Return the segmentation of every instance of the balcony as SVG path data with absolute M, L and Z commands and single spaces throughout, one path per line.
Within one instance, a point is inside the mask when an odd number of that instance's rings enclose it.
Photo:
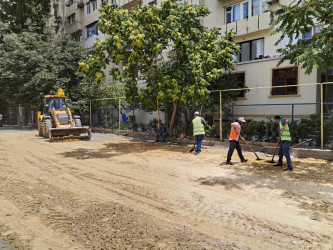
M 135 6 L 139 4 L 140 1 L 138 0 L 119 0 L 119 6 L 123 8 L 130 9 L 131 9 Z
M 65 29 L 68 34 L 73 34 L 77 32 L 82 31 L 82 23 L 77 21 L 71 24 L 66 23 L 66 25 Z
M 222 34 L 223 34 L 232 30 L 236 33 L 237 36 L 239 36 L 259 31 L 271 28 L 270 24 L 271 20 L 271 13 L 269 12 L 265 12 L 259 15 L 250 17 L 246 19 L 239 20 L 239 21 L 226 24 L 222 25 L 221 30 Z
M 77 0 L 77 7 L 81 8 L 82 7 L 84 6 L 84 0 Z

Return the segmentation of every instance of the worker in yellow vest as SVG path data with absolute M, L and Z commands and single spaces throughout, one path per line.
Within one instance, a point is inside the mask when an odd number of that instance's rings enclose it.
M 231 162 L 231 158 L 235 148 L 236 148 L 238 154 L 241 160 L 241 162 L 247 162 L 248 160 L 244 158 L 239 142 L 239 138 L 242 138 L 240 134 L 241 132 L 241 126 L 246 122 L 244 118 L 243 117 L 239 117 L 235 122 L 231 124 L 231 130 L 229 138 L 229 143 L 230 143 L 228 152 L 226 164 L 231 165 L 235 165 Z
M 201 114 L 197 111 L 195 112 L 194 113 L 194 119 L 192 120 L 193 130 L 193 136 L 197 137 L 196 138 L 196 146 L 194 154 L 196 155 L 200 153 L 201 151 L 201 144 L 205 134 L 204 126 L 208 124 L 206 122 L 202 117 L 198 116 Z
M 288 167 L 282 170 L 285 171 L 293 171 L 293 169 L 290 156 L 289 149 L 291 145 L 291 137 L 288 124 L 288 119 L 281 119 L 281 117 L 277 115 L 274 118 L 274 120 L 278 125 L 279 136 L 281 137 L 280 140 L 279 155 L 279 159 L 277 164 L 272 166 L 282 166 L 283 156 L 284 155 L 287 161 Z

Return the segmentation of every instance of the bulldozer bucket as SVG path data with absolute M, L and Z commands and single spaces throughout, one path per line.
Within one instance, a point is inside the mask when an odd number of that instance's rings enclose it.
M 90 127 L 72 127 L 70 128 L 52 128 L 48 129 L 48 137 L 50 140 L 63 139 L 90 139 L 91 137 L 91 132 L 89 128 Z

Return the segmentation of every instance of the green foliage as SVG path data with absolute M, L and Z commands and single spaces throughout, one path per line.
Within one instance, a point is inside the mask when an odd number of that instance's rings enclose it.
M 331 0 L 298 0 L 287 6 L 280 4 L 280 8 L 273 14 L 277 15 L 277 19 L 271 24 L 277 27 L 272 34 L 281 34 L 280 38 L 275 45 L 277 45 L 286 37 L 290 38 L 289 43 L 285 48 L 278 49 L 277 51 L 282 54 L 283 58 L 280 60 L 279 65 L 285 61 L 290 61 L 291 64 L 300 65 L 306 70 L 306 74 L 310 74 L 314 67 L 324 69 L 327 67 L 333 66 L 333 32 L 332 28 L 333 22 L 333 6 Z M 299 40 L 295 44 L 295 39 L 301 38 L 302 34 L 309 31 L 318 23 L 323 25 L 323 29 L 313 35 L 311 39 L 307 40 Z
M 259 121 L 251 120 L 247 122 L 242 127 L 242 128 L 243 137 L 246 138 L 245 137 L 249 140 L 262 141 L 262 140 L 266 133 L 266 123 L 263 121 Z
M 217 124 L 213 124 L 212 126 L 207 127 L 206 131 L 205 129 L 205 134 L 209 137 L 218 138 L 219 136 L 219 127 L 218 129 Z
M 26 30 L 33 28 L 34 31 L 40 34 L 44 33 L 44 29 L 48 23 L 48 19 L 50 12 L 51 3 L 50 0 L 9 0 L 0 0 L 0 21 L 5 24 L 6 24 L 5 29 L 1 29 L 3 34 L 10 33 L 20 33 Z
M 106 5 L 102 11 L 98 28 L 107 36 L 105 41 L 96 41 L 94 45 L 95 54 L 89 57 L 89 59 L 80 63 L 82 71 L 97 81 L 103 81 L 105 77 L 103 69 L 111 63 L 123 65 L 123 69 L 114 68 L 109 72 L 115 80 L 124 81 L 126 94 L 129 99 L 142 103 L 145 107 L 156 108 L 157 99 L 161 106 L 191 106 L 200 105 L 209 99 L 208 85 L 223 75 L 224 70 L 233 69 L 235 65 L 232 56 L 237 53 L 239 48 L 233 40 L 235 35 L 231 32 L 224 37 L 220 37 L 220 30 L 216 28 L 209 29 L 201 24 L 201 18 L 209 14 L 208 8 L 202 5 L 179 4 L 172 0 L 164 0 L 160 6 L 139 5 L 129 12 L 114 5 Z M 169 51 L 167 60 L 159 62 L 154 59 L 162 53 Z M 138 83 L 146 83 L 145 87 L 139 88 Z
M 19 34 L 12 33 L 4 34 L 3 40 L 0 44 L 0 99 L 18 103 L 27 103 L 39 105 L 41 95 L 51 94 L 55 94 L 58 88 L 63 88 L 67 98 L 74 100 L 73 107 L 74 111 L 80 110 L 82 111 L 86 108 L 86 104 L 81 101 L 84 97 L 84 86 L 82 73 L 78 72 L 78 62 L 86 57 L 85 51 L 76 41 L 70 40 L 67 35 L 63 35 L 53 42 L 45 41 L 43 34 L 39 34 L 35 32 L 25 31 Z M 81 102 L 75 102 L 80 100 Z

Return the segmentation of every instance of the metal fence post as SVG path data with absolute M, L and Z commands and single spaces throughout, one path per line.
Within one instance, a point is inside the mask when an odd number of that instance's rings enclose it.
M 231 123 L 233 123 L 235 119 L 234 118 L 234 105 L 232 105 L 232 119 Z
M 292 104 L 292 114 L 291 129 L 291 138 L 293 141 L 292 137 L 293 139 L 293 135 L 294 121 L 294 104 Z
M 120 125 L 121 121 L 121 116 L 120 115 L 121 109 L 120 111 L 121 107 L 120 96 L 119 98 L 119 112 L 118 117 L 119 115 L 118 119 L 119 117 L 118 121 L 119 119 L 119 125 L 118 130 L 119 128 L 119 134 L 120 132 L 120 127 L 121 123 Z
M 222 130 L 222 91 L 220 91 L 220 141 L 223 141 Z
M 92 102 L 90 99 L 90 128 L 92 128 Z
M 321 94 L 321 149 L 323 149 L 324 145 L 324 121 L 323 112 L 324 114 L 323 109 L 323 83 L 320 84 Z

